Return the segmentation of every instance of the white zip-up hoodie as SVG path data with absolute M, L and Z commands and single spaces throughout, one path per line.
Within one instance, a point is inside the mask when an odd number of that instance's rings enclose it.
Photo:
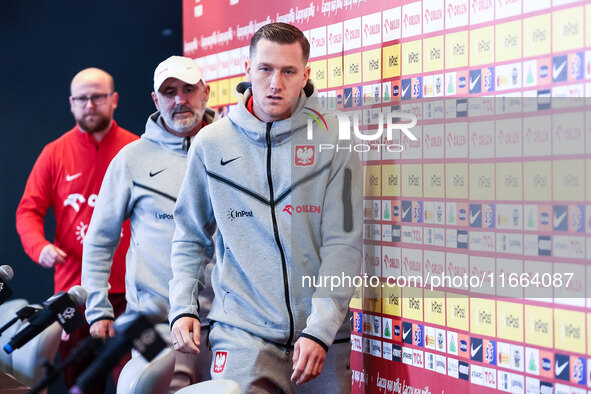
M 107 297 L 109 278 L 113 254 L 119 241 L 123 221 L 130 219 L 131 239 L 126 258 L 126 298 L 128 311 L 154 313 L 158 309 L 153 300 L 158 300 L 169 306 L 168 283 L 172 277 L 170 264 L 171 240 L 174 233 L 173 209 L 186 170 L 188 142 L 186 138 L 174 136 L 164 128 L 158 111 L 148 118 L 145 131 L 141 138 L 122 149 L 109 165 L 101 187 L 88 231 L 84 239 L 82 266 L 82 284 L 88 292 L 86 318 L 90 324 L 100 320 L 114 318 L 112 307 Z M 204 305 L 203 318 L 207 315 L 212 296 L 211 289 L 199 299 Z M 213 110 L 207 109 L 204 116 L 206 123 L 211 123 L 218 116 Z M 209 267 L 206 271 L 207 281 L 213 263 L 208 260 Z M 167 315 L 160 317 L 166 321 Z
M 196 296 L 203 286 L 199 279 L 213 250 L 212 234 L 217 225 L 216 254 L 217 263 L 212 273 L 212 284 L 215 295 L 209 319 L 237 327 L 272 342 L 289 347 L 301 336 L 310 338 L 327 349 L 336 340 L 348 340 L 351 331 L 347 316 L 353 287 L 342 287 L 332 292 L 325 288 L 315 288 L 304 282 L 306 277 L 351 276 L 359 275 L 362 257 L 362 223 L 361 168 L 357 153 L 344 151 L 319 152 L 319 144 L 337 144 L 338 128 L 336 118 L 327 118 L 328 130 L 315 130 L 314 140 L 307 140 L 307 112 L 312 109 L 322 112 L 312 97 L 314 89 L 310 82 L 303 90 L 291 118 L 271 123 L 261 122 L 245 108 L 251 91 L 248 82 L 237 85 L 238 105 L 230 109 L 229 116 L 201 130 L 189 152 L 187 171 L 174 212 L 176 227 L 172 250 L 173 279 L 170 283 L 171 309 L 169 316 L 172 325 L 181 316 L 196 316 L 200 313 Z

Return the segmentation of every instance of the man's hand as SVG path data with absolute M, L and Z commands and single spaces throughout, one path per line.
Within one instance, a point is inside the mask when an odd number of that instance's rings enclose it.
M 90 328 L 90 332 L 91 336 L 96 337 L 107 338 L 107 336 L 111 337 L 115 337 L 115 331 L 113 327 L 115 321 L 106 319 L 104 320 L 100 320 L 94 323 Z
M 51 268 L 55 265 L 59 263 L 64 263 L 67 255 L 64 251 L 52 244 L 49 244 L 42 248 L 39 258 L 39 264 L 47 268 Z
M 171 333 L 174 349 L 184 353 L 199 353 L 200 337 L 200 333 L 201 325 L 198 319 L 191 317 L 181 317 L 174 322 Z
M 290 380 L 298 385 L 301 385 L 315 378 L 322 372 L 323 366 L 326 356 L 326 351 L 317 343 L 307 338 L 302 337 L 297 340 L 294 347 L 293 364 L 293 373 Z

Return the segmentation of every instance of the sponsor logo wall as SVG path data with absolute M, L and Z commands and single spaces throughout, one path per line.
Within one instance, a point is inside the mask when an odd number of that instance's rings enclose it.
M 261 25 L 277 21 L 292 23 L 304 31 L 311 44 L 311 76 L 327 109 L 361 112 L 360 131 L 373 133 L 387 111 L 409 112 L 419 121 L 411 130 L 417 142 L 395 129 L 392 140 L 355 145 L 364 165 L 364 273 L 380 277 L 382 286 L 357 289 L 352 302 L 352 384 L 354 393 L 451 392 L 586 392 L 591 386 L 591 265 L 591 178 L 591 101 L 584 99 L 591 96 L 591 1 L 549 0 L 453 0 L 393 1 L 378 0 L 288 1 L 271 5 L 245 0 L 184 2 L 184 52 L 201 66 L 211 87 L 210 104 L 224 114 L 237 102 L 232 89 L 243 77 L 250 38 Z M 402 287 L 385 285 L 387 277 L 401 276 L 439 276 L 479 278 L 478 283 L 450 283 L 432 290 L 427 284 Z M 313 165 L 321 151 L 312 145 L 300 146 L 295 158 L 297 166 Z M 404 146 L 402 153 L 384 148 L 389 142 Z M 298 215 L 304 208 L 293 206 L 284 215 Z

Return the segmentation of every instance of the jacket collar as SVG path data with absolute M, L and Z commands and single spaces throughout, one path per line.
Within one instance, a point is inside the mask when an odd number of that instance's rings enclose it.
M 242 82 L 237 85 L 235 92 L 238 99 L 238 104 L 231 109 L 228 116 L 233 123 L 244 132 L 247 137 L 257 144 L 266 145 L 266 132 L 268 123 L 260 120 L 250 113 L 246 107 L 248 101 L 252 95 L 252 85 L 248 82 Z M 292 132 L 306 127 L 307 118 L 298 115 L 306 104 L 309 98 L 316 94 L 315 89 L 311 81 L 309 81 L 303 89 L 292 113 L 292 117 L 280 121 L 272 122 L 271 135 L 271 141 L 272 145 L 281 144 L 290 137 Z
M 151 115 L 149 117 L 147 121 L 144 134 L 141 137 L 158 144 L 176 153 L 186 155 L 188 145 L 185 138 L 176 136 L 167 131 L 164 127 L 159 110 Z M 217 112 L 210 108 L 206 108 L 203 118 L 206 124 L 210 124 L 218 118 Z

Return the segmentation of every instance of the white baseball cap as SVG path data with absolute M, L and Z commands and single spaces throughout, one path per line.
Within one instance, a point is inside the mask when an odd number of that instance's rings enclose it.
M 158 65 L 154 73 L 154 91 L 157 92 L 164 81 L 169 78 L 175 78 L 192 85 L 196 84 L 201 80 L 205 85 L 205 81 L 201 70 L 193 59 L 187 57 L 177 56 L 171 56 Z

